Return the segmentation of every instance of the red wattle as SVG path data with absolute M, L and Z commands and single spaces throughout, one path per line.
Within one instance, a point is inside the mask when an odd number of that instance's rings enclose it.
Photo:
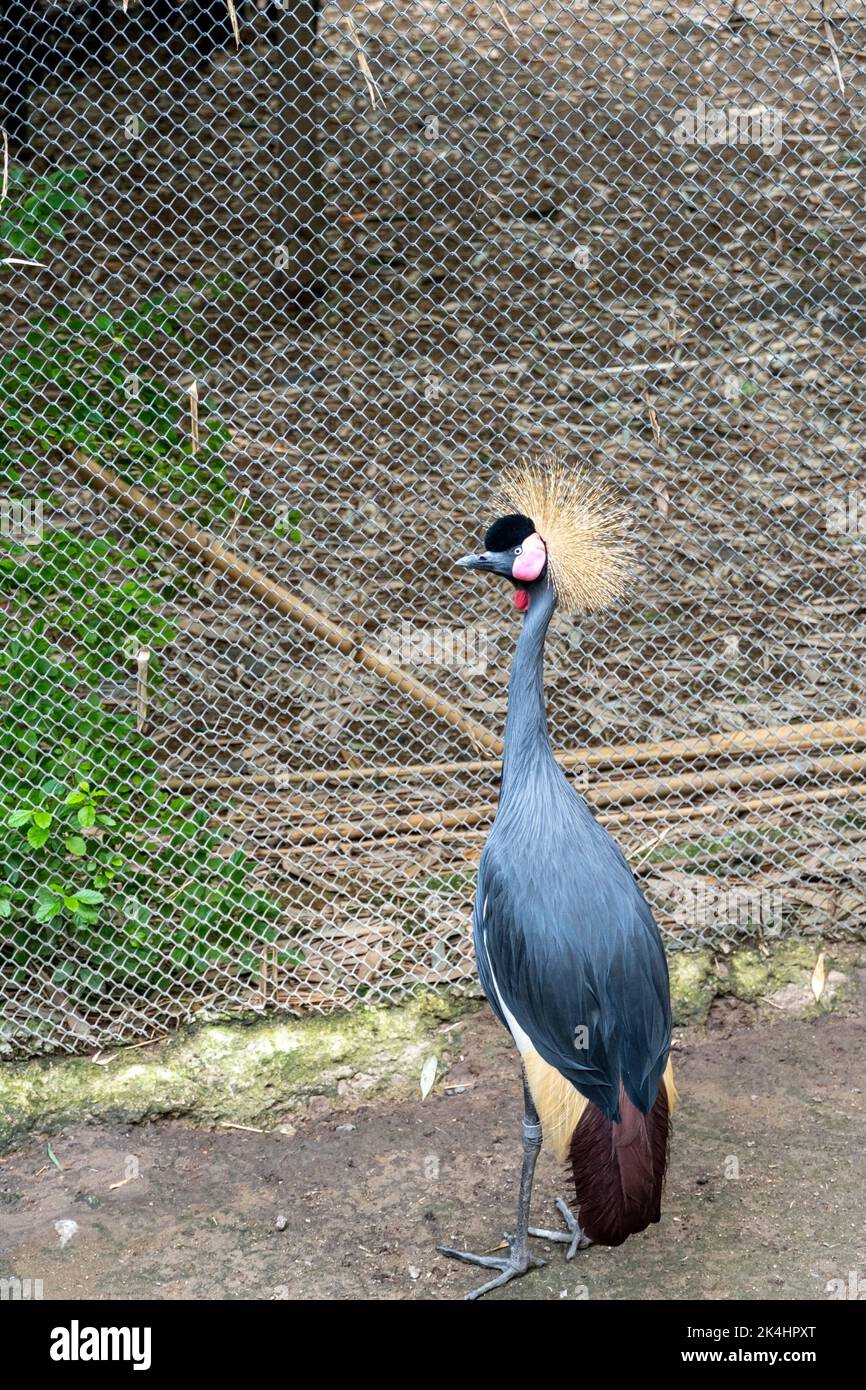
M 519 611 L 523 611 L 527 609 L 529 604 L 529 596 L 525 589 L 516 589 L 514 595 L 514 605 Z

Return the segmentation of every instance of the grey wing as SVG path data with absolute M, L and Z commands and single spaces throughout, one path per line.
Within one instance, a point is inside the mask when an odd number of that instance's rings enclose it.
M 671 1021 L 667 966 L 659 933 L 649 908 L 618 850 L 615 855 L 603 848 L 603 866 L 584 857 L 568 873 L 555 876 L 564 889 L 544 896 L 522 894 L 522 884 L 511 875 L 499 876 L 490 861 L 485 865 L 483 898 L 480 893 L 476 911 L 476 943 L 480 938 L 479 969 L 486 994 L 499 1018 L 503 1016 L 496 992 L 541 1056 L 610 1118 L 618 1119 L 620 1083 L 640 1110 L 646 1113 L 654 1103 L 670 1047 Z

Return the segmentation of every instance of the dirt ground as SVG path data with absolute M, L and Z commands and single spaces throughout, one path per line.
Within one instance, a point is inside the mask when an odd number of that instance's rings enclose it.
M 225 1129 L 207 1132 L 174 1121 L 138 1126 L 81 1126 L 35 1140 L 0 1163 L 0 1272 L 43 1281 L 45 1299 L 453 1299 L 476 1283 L 475 1272 L 437 1256 L 437 1241 L 490 1251 L 511 1223 L 519 1156 L 520 1093 L 514 1051 L 485 1008 L 454 1026 L 460 1061 L 425 1101 L 376 1102 L 352 1110 L 323 1108 L 299 1121 L 292 1134 Z M 751 1024 L 747 1009 L 735 1002 L 711 1014 L 708 1030 L 678 1035 L 675 1066 L 683 1099 L 677 1120 L 662 1224 L 616 1250 L 593 1248 L 566 1265 L 561 1248 L 538 1246 L 548 1265 L 491 1296 L 522 1299 L 826 1299 L 828 1281 L 866 1270 L 863 1204 L 866 1091 L 862 1084 L 866 971 L 860 971 L 858 998 L 834 1015 Z M 541 1154 L 534 1220 L 554 1224 L 553 1197 L 568 1190 L 553 1161 Z

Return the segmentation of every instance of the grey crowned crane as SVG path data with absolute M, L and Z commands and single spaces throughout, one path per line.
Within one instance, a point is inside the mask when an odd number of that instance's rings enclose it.
M 553 756 L 548 736 L 542 675 L 545 638 L 554 610 L 591 611 L 622 593 L 629 573 L 625 518 L 601 485 L 565 465 L 557 454 L 516 465 L 502 480 L 503 504 L 511 509 L 487 530 L 483 551 L 458 561 L 465 568 L 501 576 L 514 584 L 514 603 L 523 616 L 510 676 L 500 796 L 495 820 L 480 860 L 473 923 L 477 965 L 484 992 L 499 1021 L 509 1030 L 522 1058 L 524 1102 L 523 1157 L 515 1231 L 508 1236 L 509 1256 L 477 1255 L 443 1246 L 441 1253 L 495 1272 L 495 1276 L 466 1296 L 473 1299 L 542 1263 L 529 1253 L 528 1236 L 568 1243 L 567 1259 L 592 1242 L 615 1246 L 659 1219 L 671 1112 L 676 1099 L 670 1063 L 671 1015 L 667 965 L 658 927 L 620 849 L 569 782 Z M 545 1231 L 529 1226 L 534 1169 L 543 1138 L 573 1178 L 577 1219 L 565 1201 L 556 1202 L 568 1232 Z

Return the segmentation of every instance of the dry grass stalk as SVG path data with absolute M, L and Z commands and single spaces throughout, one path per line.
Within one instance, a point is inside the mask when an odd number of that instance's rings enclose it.
M 812 788 L 801 792 L 764 794 L 745 799 L 703 802 L 683 807 L 651 806 L 647 808 L 637 805 L 624 812 L 600 812 L 597 817 L 599 823 L 612 829 L 633 829 L 637 824 L 698 821 L 702 824 L 716 824 L 716 818 L 728 815 L 745 816 L 752 812 L 783 812 L 814 804 L 866 796 L 866 782 L 847 785 L 839 784 L 826 788 Z M 488 820 L 474 820 L 468 827 L 465 823 L 450 824 L 442 828 L 429 828 L 426 833 L 427 843 L 454 842 L 464 845 L 478 842 L 479 849 L 488 833 Z M 377 839 L 377 844 L 393 848 L 406 846 L 405 833 L 387 835 Z M 296 849 L 276 851 L 283 857 L 291 854 L 294 874 Z
M 494 6 L 504 26 L 512 37 L 519 42 L 519 37 L 516 31 L 512 25 L 508 16 L 502 4 L 497 1 Z
M 227 4 L 232 30 L 236 45 L 236 49 L 240 49 L 240 36 L 239 25 L 235 6 L 233 0 L 227 0 Z
M 191 450 L 193 457 L 199 451 L 200 443 L 199 418 L 199 398 L 197 382 L 192 380 L 188 389 L 190 404 L 190 422 Z
M 227 544 L 232 542 L 250 497 L 249 489 L 241 489 L 238 495 L 239 500 L 233 512 L 231 520 L 224 539 Z
M 637 807 L 627 812 L 601 813 L 597 819 L 606 826 L 630 826 L 636 822 L 675 821 L 707 818 L 728 813 L 745 814 L 754 811 L 782 811 L 790 807 L 866 794 L 866 782 L 849 785 L 840 784 L 827 788 L 812 788 L 802 792 L 762 794 L 751 798 L 721 801 L 711 801 L 684 807 L 659 807 L 647 809 Z
M 651 394 L 648 390 L 644 395 L 644 399 L 647 407 L 650 422 L 653 433 L 654 442 L 657 449 L 661 449 L 662 445 L 662 438 L 660 424 Z
M 137 654 L 136 711 L 136 726 L 139 733 L 144 731 L 147 719 L 148 709 L 148 672 L 151 653 L 149 647 L 142 647 Z
M 838 48 L 831 24 L 826 15 L 825 0 L 822 0 L 821 9 L 824 33 L 830 50 L 830 54 L 840 92 L 841 99 L 846 100 L 846 91 L 838 55 Z
M 358 65 L 366 84 L 371 105 L 374 111 L 382 100 L 382 93 L 372 73 L 360 39 L 357 33 L 354 17 L 350 14 L 345 14 L 344 19 L 346 28 L 350 38 L 356 50 Z

